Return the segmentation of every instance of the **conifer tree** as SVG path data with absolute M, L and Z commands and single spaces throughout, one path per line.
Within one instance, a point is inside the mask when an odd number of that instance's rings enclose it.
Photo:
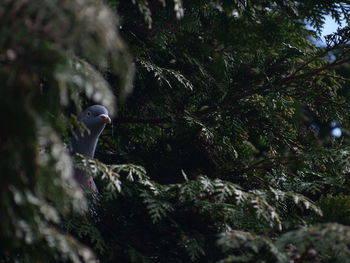
M 350 234 L 349 128 L 348 77 L 350 29 L 348 25 L 350 4 L 346 1 L 218 1 L 142 0 L 126 1 L 110 0 L 103 4 L 99 1 L 50 1 L 43 5 L 28 1 L 4 1 L 0 8 L 0 69 L 3 86 L 0 92 L 0 106 L 6 114 L 0 134 L 1 172 L 0 226 L 1 246 L 0 259 L 5 262 L 63 261 L 84 262 L 99 260 L 103 262 L 348 262 Z M 92 102 L 103 104 L 113 110 L 119 101 L 113 124 L 103 134 L 94 160 L 79 156 L 73 158 L 66 154 L 62 141 L 68 142 L 75 129 L 81 128 L 74 117 L 80 108 Z M 101 192 L 97 198 L 81 191 L 70 174 L 73 163 L 94 176 Z M 325 38 L 325 47 L 317 43 L 327 14 L 343 27 Z M 342 138 L 336 138 L 331 135 L 331 122 L 341 126 Z

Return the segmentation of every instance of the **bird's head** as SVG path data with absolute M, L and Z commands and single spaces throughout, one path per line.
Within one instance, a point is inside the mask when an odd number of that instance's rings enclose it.
M 100 105 L 94 105 L 92 106 L 91 106 L 86 109 L 80 114 L 79 119 L 90 131 L 93 135 L 95 132 L 99 133 L 102 131 L 107 123 L 111 123 L 111 119 L 108 114 L 108 111 L 104 106 Z

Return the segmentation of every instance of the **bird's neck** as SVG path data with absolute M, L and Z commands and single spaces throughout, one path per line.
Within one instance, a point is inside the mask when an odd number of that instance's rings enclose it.
M 99 137 L 102 131 L 102 130 L 97 133 L 93 133 L 89 134 L 86 132 L 82 134 L 79 135 L 77 139 L 73 139 L 72 144 L 73 151 L 74 153 L 78 153 L 92 158 L 94 157 L 95 151 Z

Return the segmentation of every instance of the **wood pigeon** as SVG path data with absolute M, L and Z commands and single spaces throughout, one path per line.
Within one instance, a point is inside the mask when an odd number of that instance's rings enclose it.
M 71 142 L 73 153 L 78 153 L 86 156 L 92 158 L 94 157 L 95 151 L 99 137 L 104 129 L 107 123 L 111 123 L 111 119 L 108 114 L 108 110 L 104 106 L 100 105 L 93 105 L 84 110 L 79 116 L 79 121 L 85 125 L 89 129 L 81 133 L 75 138 Z M 87 190 L 91 190 L 95 192 L 98 192 L 97 188 L 93 179 L 91 176 L 86 175 L 84 171 L 80 169 L 75 169 L 75 178 L 82 188 Z

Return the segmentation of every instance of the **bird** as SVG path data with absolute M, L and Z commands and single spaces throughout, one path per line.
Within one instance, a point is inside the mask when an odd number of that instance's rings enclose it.
M 86 156 L 90 158 L 94 158 L 96 148 L 99 138 L 103 131 L 106 125 L 111 123 L 111 119 L 109 115 L 108 111 L 104 106 L 100 105 L 92 105 L 85 109 L 78 117 L 79 121 L 86 126 L 87 130 L 82 131 L 84 132 L 78 132 L 77 136 L 72 139 L 71 144 L 73 154 L 80 154 Z M 79 169 L 75 169 L 74 174 L 75 179 L 81 187 L 85 190 L 89 190 L 98 194 L 98 190 L 92 176 L 87 175 L 83 170 Z

